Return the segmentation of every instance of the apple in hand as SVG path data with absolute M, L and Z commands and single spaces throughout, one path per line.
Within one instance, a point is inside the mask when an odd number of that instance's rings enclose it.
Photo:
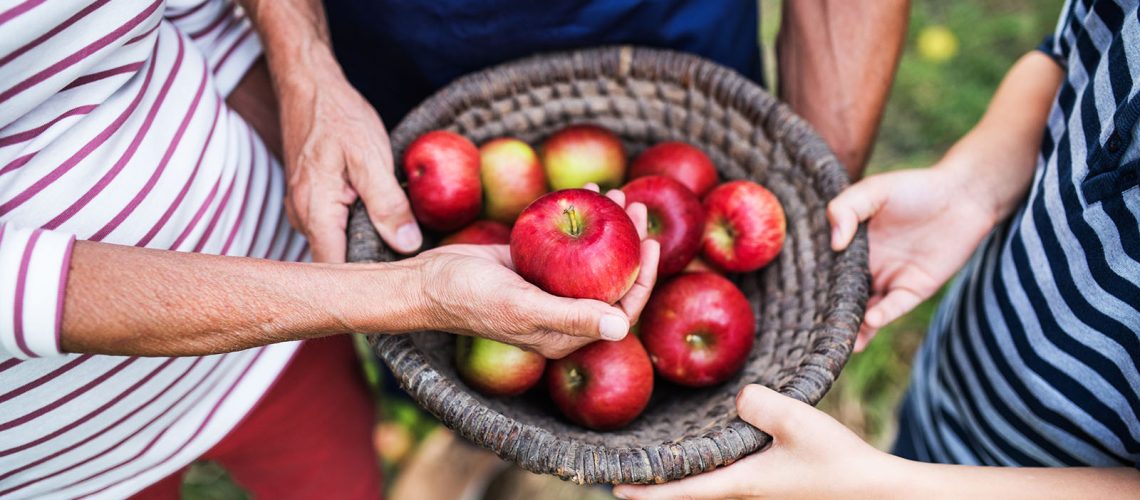
M 619 341 L 596 341 L 559 360 L 553 360 L 548 364 L 547 373 L 548 392 L 554 402 L 568 419 L 585 427 L 597 430 L 610 430 L 623 427 L 640 415 L 648 403 L 653 389 L 653 369 L 645 350 L 635 336 L 629 335 Z
M 412 142 L 404 156 L 404 163 L 409 199 L 415 217 L 423 226 L 440 231 L 450 231 L 463 226 L 475 219 L 482 207 L 482 189 L 480 181 L 480 161 L 479 152 L 469 140 L 454 132 L 439 130 L 426 133 Z
M 440 245 L 459 244 L 473 244 L 484 245 L 509 244 L 511 229 L 507 226 L 498 222 L 483 220 L 477 220 L 460 230 L 446 237 L 440 241 Z
M 670 141 L 656 144 L 642 152 L 635 160 L 630 168 L 630 180 L 650 175 L 664 175 L 679 181 L 699 197 L 703 196 L 717 184 L 717 172 L 713 163 L 703 151 L 684 142 Z
M 587 189 L 568 189 L 547 194 L 537 199 L 520 214 L 511 233 L 510 248 L 511 257 L 519 275 L 549 293 L 570 298 L 594 299 L 613 304 L 628 292 L 637 278 L 640 265 L 640 240 L 636 228 L 623 208 L 607 197 Z
M 514 396 L 523 393 L 535 385 L 542 377 L 546 363 L 545 358 L 538 353 L 527 351 L 511 345 L 483 338 L 458 336 L 456 348 L 456 364 L 458 373 L 467 384 L 483 394 L 491 396 Z
M 666 277 L 681 271 L 696 256 L 700 249 L 704 226 L 704 210 L 700 202 L 692 192 L 678 181 L 668 177 L 657 175 L 636 178 L 622 188 L 628 203 L 641 202 L 647 207 L 648 237 L 659 242 L 661 251 L 658 269 L 658 277 Z
M 547 138 L 540 148 L 542 159 L 551 187 L 556 190 L 584 187 L 588 183 L 595 183 L 604 191 L 620 186 L 626 171 L 626 156 L 624 148 L 619 138 L 608 130 L 595 125 L 581 124 L 564 128 Z
M 755 332 L 755 321 L 750 304 L 742 292 L 728 279 L 712 272 L 683 273 L 655 290 L 641 318 L 640 337 L 658 373 L 666 379 L 685 386 L 702 387 L 717 384 L 728 380 L 742 368 L 752 348 Z
M 536 152 L 527 143 L 515 138 L 499 138 L 486 143 L 479 149 L 481 160 L 481 178 L 484 191 L 484 211 L 486 218 L 506 224 L 511 224 L 522 210 L 533 201 L 547 192 L 547 179 Z
M 704 259 L 721 269 L 732 272 L 750 272 L 769 264 L 780 251 L 785 240 L 786 226 L 785 214 L 779 201 L 770 191 L 756 183 L 748 181 L 732 181 L 718 186 L 706 195 L 703 202 L 706 213 L 706 222 L 702 246 Z

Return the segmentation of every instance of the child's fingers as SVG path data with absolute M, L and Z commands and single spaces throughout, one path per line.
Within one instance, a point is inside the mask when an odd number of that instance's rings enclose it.
M 896 288 L 889 291 L 879 302 L 868 308 L 864 320 L 864 324 L 873 330 L 877 330 L 888 324 L 914 308 L 922 301 L 922 297 L 910 290 L 903 288 Z
M 859 223 L 867 220 L 877 213 L 885 201 L 885 197 L 874 176 L 851 186 L 842 192 L 828 204 L 827 214 L 832 226 L 831 246 L 834 251 L 840 251 L 846 248 L 853 239 Z

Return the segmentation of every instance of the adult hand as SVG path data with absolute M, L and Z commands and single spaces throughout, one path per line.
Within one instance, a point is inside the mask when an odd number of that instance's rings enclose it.
M 860 351 L 880 328 L 901 316 L 935 293 L 965 262 L 997 221 L 993 201 L 985 199 L 982 189 L 971 185 L 966 170 L 943 164 L 930 168 L 899 171 L 869 177 L 853 185 L 832 200 L 827 209 L 832 228 L 831 246 L 836 252 L 846 248 L 852 241 L 859 223 L 869 220 L 870 268 L 872 279 L 872 292 L 855 348 Z
M 838 422 L 819 410 L 759 385 L 748 385 L 737 395 L 737 408 L 741 418 L 771 435 L 774 440 L 769 448 L 749 456 L 729 466 L 672 483 L 650 486 L 618 486 L 613 490 L 616 497 L 626 499 L 675 498 L 695 499 L 732 498 L 815 498 L 882 497 L 886 492 L 877 489 L 887 487 L 882 478 L 892 476 L 904 461 L 874 449 Z
M 620 340 L 628 334 L 630 326 L 636 322 L 650 295 L 655 281 L 660 248 L 656 241 L 646 239 L 647 213 L 644 204 L 634 203 L 626 208 L 642 239 L 640 271 L 634 285 L 615 306 L 597 300 L 564 298 L 548 294 L 515 273 L 508 245 L 447 245 L 426 252 L 406 263 L 420 266 L 422 279 L 418 294 L 425 302 L 431 328 L 494 339 L 538 352 L 549 358 L 560 358 L 597 339 Z M 624 207 L 626 199 L 620 190 L 612 190 L 606 195 Z M 598 191 L 596 185 L 586 187 Z
M 385 242 L 398 252 L 413 253 L 422 243 L 421 232 L 412 215 L 408 201 L 394 174 L 394 164 L 387 133 L 379 116 L 372 107 L 347 81 L 332 55 L 313 57 L 313 67 L 300 74 L 274 75 L 280 102 L 285 168 L 287 180 L 286 210 L 290 222 L 309 239 L 314 262 L 344 262 L 346 250 L 346 227 L 350 206 L 359 195 L 372 222 Z

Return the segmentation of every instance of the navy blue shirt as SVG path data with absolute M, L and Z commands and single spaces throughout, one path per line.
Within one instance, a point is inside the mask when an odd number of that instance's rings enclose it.
M 391 128 L 416 104 L 455 78 L 486 67 L 536 53 L 615 44 L 633 44 L 686 51 L 714 60 L 760 82 L 762 71 L 758 38 L 758 3 L 751 0 L 711 1 L 689 0 L 481 0 L 325 0 L 335 51 L 350 81 L 371 101 Z

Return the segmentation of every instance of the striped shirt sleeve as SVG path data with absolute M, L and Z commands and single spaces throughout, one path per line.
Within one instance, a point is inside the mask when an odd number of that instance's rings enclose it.
M 62 320 L 63 300 L 74 236 L 40 229 L 23 229 L 8 223 L 0 223 L 0 354 L 23 359 L 62 355 L 59 339 Z
M 168 0 L 164 17 L 179 31 L 188 38 L 204 56 L 215 80 L 215 85 L 223 95 L 227 95 L 234 89 L 251 66 L 262 55 L 262 47 L 250 20 L 242 8 L 230 0 Z

